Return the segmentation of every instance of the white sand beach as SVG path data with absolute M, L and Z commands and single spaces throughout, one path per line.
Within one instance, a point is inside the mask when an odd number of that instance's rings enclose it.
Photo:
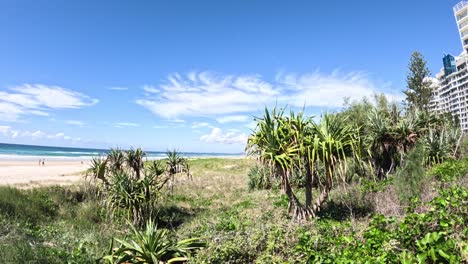
M 81 161 L 46 161 L 45 166 L 39 166 L 38 161 L 0 161 L 0 185 L 11 185 L 21 187 L 32 187 L 50 185 L 68 185 L 83 181 L 83 177 L 82 173 L 89 167 L 89 162 Z

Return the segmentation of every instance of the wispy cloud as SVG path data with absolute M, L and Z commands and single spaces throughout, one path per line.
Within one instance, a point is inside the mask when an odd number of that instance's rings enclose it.
M 61 86 L 50 86 L 39 84 L 25 84 L 23 85 L 14 87 L 9 89 L 9 91 L 0 91 L 0 121 L 16 121 L 22 116 L 30 115 L 47 116 L 51 110 L 62 109 L 79 108 L 96 104 L 99 101 L 90 97 L 78 92 L 60 87 Z
M 111 87 L 107 89 L 111 90 L 120 91 L 128 90 L 128 87 Z
M 166 122 L 175 123 L 186 123 L 186 121 L 182 119 L 168 119 L 170 120 L 166 120 Z
M 228 130 L 227 132 L 223 132 L 220 128 L 215 127 L 211 130 L 210 134 L 202 135 L 199 140 L 210 143 L 232 144 L 245 144 L 247 140 L 247 135 L 244 133 L 239 133 L 238 131 L 234 130 Z
M 144 97 L 135 102 L 163 118 L 179 118 L 183 116 L 214 116 L 227 115 L 238 116 L 230 120 L 233 122 L 254 111 L 260 110 L 265 106 L 271 106 L 277 103 L 281 105 L 288 104 L 295 107 L 342 107 L 344 97 L 348 97 L 353 100 L 372 95 L 373 93 L 382 92 L 377 86 L 367 75 L 360 72 L 343 73 L 336 70 L 330 74 L 324 74 L 319 71 L 305 74 L 283 73 L 278 74 L 274 81 L 266 81 L 259 75 L 222 75 L 209 72 L 192 72 L 184 76 L 177 73 L 170 75 L 164 83 L 157 87 L 145 90 Z M 219 120 L 228 122 L 229 118 Z
M 257 123 L 258 122 L 252 121 L 248 123 L 243 126 L 245 127 L 252 130 L 255 129 L 256 125 L 257 127 Z
M 153 128 L 158 129 L 164 129 L 169 128 L 169 126 L 163 125 L 154 125 Z
M 156 87 L 149 85 L 144 85 L 143 88 L 143 90 L 149 93 L 158 93 L 159 91 Z
M 160 129 L 173 129 L 182 128 L 186 127 L 185 122 L 187 121 L 181 120 L 167 120 L 163 123 L 165 124 L 154 125 L 153 128 Z
M 205 122 L 193 122 L 191 126 L 192 129 L 202 128 L 205 127 L 209 127 L 210 125 L 209 123 Z
M 216 118 L 217 122 L 222 123 L 239 122 L 245 122 L 249 120 L 249 116 L 247 115 L 230 115 L 232 116 L 227 116 Z
M 78 142 L 83 140 L 80 138 L 68 136 L 61 132 L 57 133 L 47 133 L 40 130 L 33 131 L 13 129 L 12 127 L 8 126 L 0 126 L 0 135 L 5 136 L 3 137 L 14 139 L 19 138 L 42 139 L 49 139 L 62 140 Z
M 68 120 L 64 122 L 67 124 L 83 127 L 81 126 L 83 126 L 86 124 L 82 121 L 76 120 Z
M 119 123 L 115 123 L 114 126 L 115 127 L 119 128 L 128 127 L 139 127 L 140 125 L 141 124 L 126 122 L 117 122 Z

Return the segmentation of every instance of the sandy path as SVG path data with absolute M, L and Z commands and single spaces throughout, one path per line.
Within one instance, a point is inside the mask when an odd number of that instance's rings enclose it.
M 45 166 L 39 166 L 37 161 L 0 161 L 0 185 L 11 185 L 23 187 L 28 187 L 50 185 L 64 185 L 76 183 L 82 181 L 84 176 L 79 175 L 86 170 L 89 166 L 88 162 L 81 163 L 81 161 L 47 161 Z

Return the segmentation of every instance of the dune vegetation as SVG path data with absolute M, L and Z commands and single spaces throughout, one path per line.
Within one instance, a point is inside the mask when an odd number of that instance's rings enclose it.
M 255 118 L 257 125 L 247 140 L 245 158 L 218 158 L 186 159 L 176 151 L 168 151 L 165 160 L 146 160 L 142 149 L 111 150 L 107 156 L 93 159 L 84 185 L 61 187 L 55 186 L 21 190 L 13 187 L 0 187 L 0 262 L 5 263 L 468 263 L 468 139 L 462 133 L 455 117 L 427 112 L 427 93 L 428 85 L 415 64 L 425 65 L 416 53 L 411 64 L 416 70 L 408 75 L 407 99 L 404 105 L 388 101 L 384 94 L 353 102 L 346 100 L 342 111 L 315 117 L 283 108 L 265 109 L 262 116 Z
M 390 112 L 383 114 L 378 111 L 393 111 L 394 105 L 381 109 L 377 107 L 389 106 L 381 96 L 376 104 L 362 102 L 349 105 L 343 113 L 325 116 L 317 123 L 301 114 L 284 115 L 284 110 L 267 110 L 249 140 L 250 158 L 224 158 L 184 159 L 175 151 L 168 152 L 167 159 L 144 162 L 144 152 L 139 149 L 127 151 L 112 150 L 107 157 L 94 159 L 88 174 L 87 184 L 68 187 L 45 187 L 21 190 L 11 187 L 0 187 L 0 260 L 4 263 L 181 263 L 348 263 L 460 263 L 468 261 L 468 227 L 468 169 L 467 146 L 456 127 L 434 116 L 423 115 L 430 124 L 420 121 L 412 121 L 410 128 L 402 128 L 408 118 L 422 118 L 418 116 L 406 117 Z M 328 147 L 313 155 L 307 147 L 310 142 Z M 352 116 L 360 116 L 368 114 L 360 127 L 347 121 Z M 373 118 L 383 117 L 378 123 L 389 127 L 376 129 Z M 262 129 L 266 122 L 272 122 L 269 129 Z M 306 132 L 298 138 L 300 126 Z M 326 164 L 327 160 L 333 161 L 333 169 Z M 343 137 L 348 145 L 338 142 Z M 406 135 L 399 135 L 397 131 L 406 131 Z M 329 135 L 315 134 L 320 131 Z

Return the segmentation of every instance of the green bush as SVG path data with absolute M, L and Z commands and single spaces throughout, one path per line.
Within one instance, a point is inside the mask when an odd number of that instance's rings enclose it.
M 407 154 L 403 167 L 397 171 L 395 176 L 393 182 L 397 191 L 400 201 L 404 205 L 408 205 L 411 199 L 415 197 L 418 197 L 422 189 L 422 183 L 425 177 L 425 171 L 423 166 L 424 162 L 424 154 L 422 148 L 419 146 L 417 146 Z
M 248 187 L 250 191 L 257 190 L 270 189 L 273 187 L 274 183 L 272 170 L 268 166 L 260 165 L 259 166 L 258 164 L 253 167 L 250 170 L 248 174 Z
M 468 246 L 463 242 L 468 240 L 468 230 L 465 222 L 468 217 L 468 191 L 459 187 L 454 187 L 447 189 L 442 189 L 439 194 L 429 204 L 430 208 L 427 213 L 409 213 L 399 222 L 395 219 L 377 215 L 373 217 L 368 227 L 359 233 L 347 223 L 333 222 L 326 220 L 318 220 L 316 230 L 304 230 L 299 236 L 299 241 L 296 247 L 297 253 L 306 254 L 308 263 L 350 263 L 351 260 L 357 263 L 461 263 L 468 254 Z
M 468 174 L 468 157 L 463 158 L 465 159 L 459 160 L 449 160 L 441 164 L 439 164 L 430 169 L 428 174 L 443 182 L 450 182 L 457 178 L 462 177 Z
M 157 177 L 151 174 L 145 174 L 141 180 L 126 172 L 122 171 L 118 171 L 112 175 L 109 186 L 104 190 L 106 203 L 109 215 L 113 218 L 117 220 L 122 217 L 136 225 L 142 225 L 151 217 L 157 213 L 157 203 L 160 196 L 159 190 L 156 185 Z
M 145 230 L 140 231 L 134 226 L 130 224 L 131 236 L 123 240 L 117 239 L 115 240 L 120 244 L 116 248 L 112 248 L 113 242 L 111 244 L 110 254 L 105 256 L 102 258 L 105 262 L 112 263 L 144 263 L 153 264 L 177 262 L 184 262 L 188 261 L 195 251 L 206 246 L 199 238 L 194 238 L 178 240 L 171 238 L 167 229 L 158 229 L 151 220 L 147 221 Z
M 47 192 L 42 189 L 26 190 L 20 190 L 10 187 L 0 187 L 0 213 L 11 218 L 32 223 L 37 223 L 40 221 L 44 221 L 58 215 L 58 206 L 50 197 Z

